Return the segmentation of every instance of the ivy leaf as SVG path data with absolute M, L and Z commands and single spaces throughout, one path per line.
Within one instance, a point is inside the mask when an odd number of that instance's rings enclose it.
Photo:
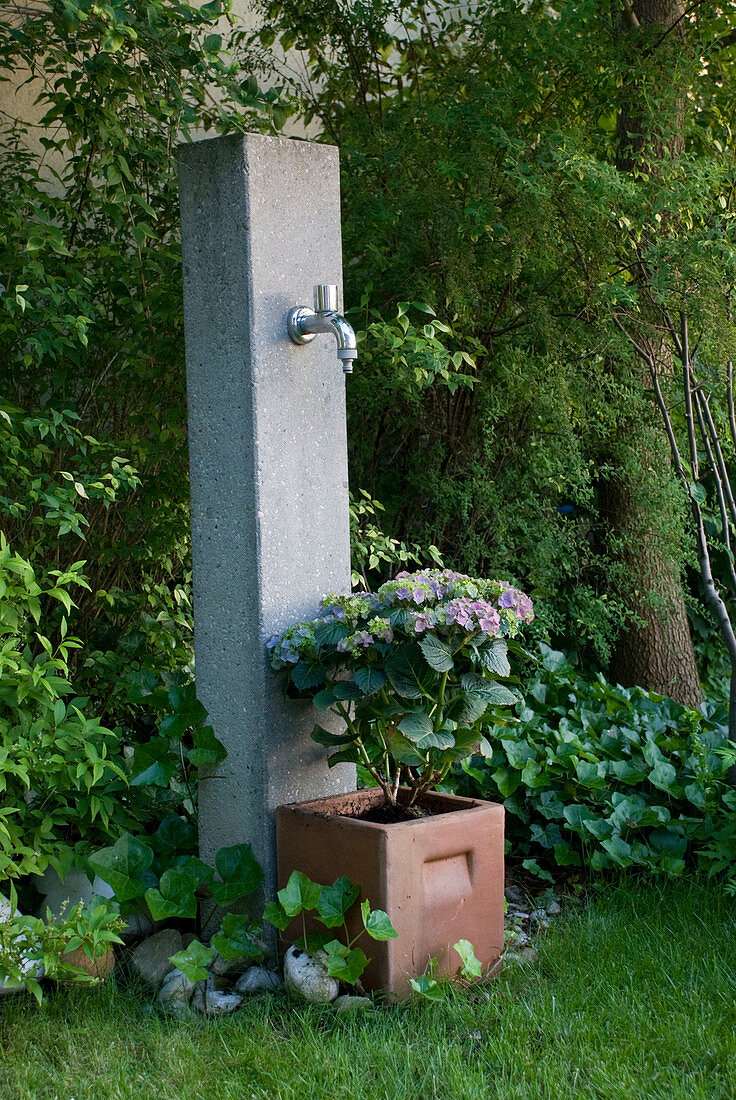
M 263 919 L 278 929 L 282 931 L 286 929 L 292 918 L 286 912 L 279 902 L 270 900 L 265 903 L 263 914 Z
M 196 879 L 198 887 L 205 885 L 211 886 L 214 880 L 215 871 L 197 856 L 190 856 L 181 866 L 181 870 L 186 870 L 190 875 Z
M 330 929 L 343 923 L 346 914 L 358 898 L 359 890 L 345 875 L 336 880 L 332 886 L 323 886 L 320 891 L 317 907 L 317 912 L 322 923 Z
M 264 873 L 254 856 L 250 844 L 243 844 L 219 849 L 215 859 L 216 868 L 223 881 L 213 883 L 212 890 L 214 901 L 224 908 L 252 894 L 263 883 Z
M 432 634 L 428 634 L 419 640 L 419 646 L 427 662 L 432 669 L 442 673 L 450 671 L 455 667 L 451 647 Z
M 88 866 L 112 888 L 118 901 L 127 901 L 143 896 L 148 884 L 144 879 L 152 864 L 154 855 L 150 847 L 128 834 L 124 834 L 111 846 L 98 851 L 88 859 Z
M 304 873 L 294 870 L 291 875 L 285 887 L 278 891 L 277 898 L 286 913 L 291 919 L 303 911 L 314 910 L 318 905 L 322 886 L 311 881 Z
M 215 953 L 213 948 L 204 946 L 201 942 L 195 939 L 183 950 L 170 957 L 170 961 L 188 977 L 190 981 L 195 982 L 206 980 L 209 976 L 207 967 L 212 963 Z
M 196 830 L 192 824 L 176 814 L 168 814 L 163 820 L 156 831 L 149 840 L 155 851 L 169 855 L 178 852 L 190 850 L 196 847 L 196 841 L 197 837 Z
M 263 945 L 258 941 L 251 918 L 245 915 L 228 913 L 224 916 L 220 931 L 213 936 L 212 943 L 223 959 L 244 958 L 261 960 L 265 955 Z
M 452 946 L 460 957 L 462 964 L 460 970 L 461 975 L 468 980 L 473 980 L 481 977 L 482 973 L 482 966 L 475 954 L 473 944 L 466 939 L 461 939 Z
M 196 917 L 197 909 L 195 894 L 198 884 L 197 878 L 188 871 L 180 868 L 170 868 L 163 873 L 158 888 L 149 888 L 145 894 L 145 899 L 154 922 L 173 918 L 192 919 Z
M 179 760 L 171 751 L 170 741 L 168 737 L 157 737 L 145 743 L 137 745 L 134 752 L 132 763 L 132 776 L 130 783 L 133 787 L 146 785 L 164 787 L 168 787 L 180 764 Z
M 624 867 L 629 866 L 632 862 L 631 856 L 632 852 L 631 845 L 624 841 L 620 835 L 615 834 L 609 838 L 601 840 L 602 847 L 606 849 L 616 865 Z
M 437 980 L 426 975 L 421 975 L 415 979 L 410 978 L 409 982 L 413 990 L 426 999 L 433 1001 L 439 1001 L 443 999 L 443 992 Z
M 330 975 L 348 984 L 353 984 L 360 978 L 369 962 L 368 958 L 360 948 L 349 949 L 336 940 L 331 940 L 324 945 L 324 949 L 327 954 L 327 970 Z
M 392 925 L 387 913 L 379 909 L 372 910 L 367 899 L 361 903 L 361 914 L 365 930 L 374 940 L 381 941 L 397 938 L 398 934 Z
M 649 774 L 649 781 L 658 788 L 668 793 L 670 793 L 676 784 L 677 776 L 676 770 L 674 766 L 664 761 L 658 761 Z
M 193 730 L 192 736 L 195 748 L 189 750 L 187 756 L 190 763 L 196 767 L 214 766 L 222 762 L 227 757 L 227 752 L 224 746 L 215 735 L 211 726 L 203 726 Z

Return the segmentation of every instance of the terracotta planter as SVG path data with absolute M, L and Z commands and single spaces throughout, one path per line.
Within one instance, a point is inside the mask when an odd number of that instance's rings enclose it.
M 500 804 L 436 793 L 427 795 L 424 803 L 439 811 L 430 816 L 388 825 L 362 820 L 347 815 L 362 812 L 384 801 L 381 790 L 373 789 L 280 807 L 276 812 L 279 886 L 284 886 L 292 871 L 298 869 L 315 881 L 331 884 L 338 876 L 346 875 L 361 888 L 361 899 L 368 898 L 372 907 L 387 911 L 399 938 L 379 943 L 364 936 L 359 943 L 372 960 L 362 980 L 367 989 L 382 989 L 399 998 L 410 993 L 408 979 L 423 973 L 430 958 L 438 958 L 437 973 L 454 974 L 461 964 L 451 945 L 463 938 L 471 941 L 485 969 L 498 960 L 503 948 L 504 918 L 504 809 Z M 351 916 L 351 933 L 361 927 L 357 905 Z
M 65 953 L 61 957 L 61 961 L 85 972 L 96 979 L 105 980 L 112 972 L 115 965 L 115 956 L 113 948 L 109 947 L 104 954 L 91 961 L 81 947 Z

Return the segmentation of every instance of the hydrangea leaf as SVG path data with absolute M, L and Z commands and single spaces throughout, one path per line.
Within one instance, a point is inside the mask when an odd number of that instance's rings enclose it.
M 418 644 L 427 662 L 432 669 L 442 673 L 451 671 L 454 667 L 454 661 L 451 647 L 431 633 L 421 638 Z
M 352 701 L 361 698 L 363 694 L 362 690 L 356 682 L 352 680 L 348 680 L 335 683 L 332 688 L 335 699 L 342 701 Z
M 398 727 L 407 738 L 415 743 L 433 733 L 433 723 L 425 711 L 421 710 L 417 710 L 409 713 L 399 722 Z
M 510 676 L 511 669 L 508 657 L 508 644 L 502 639 L 495 639 L 489 645 L 478 648 L 478 661 L 486 670 L 495 675 L 502 677 Z
M 386 684 L 386 676 L 384 672 L 377 668 L 374 667 L 370 668 L 359 668 L 354 671 L 354 679 L 364 694 L 368 695 L 373 694 L 381 689 Z
M 326 672 L 325 667 L 319 663 L 311 663 L 301 662 L 293 668 L 291 675 L 291 679 L 297 688 L 304 690 L 318 686 L 325 682 Z

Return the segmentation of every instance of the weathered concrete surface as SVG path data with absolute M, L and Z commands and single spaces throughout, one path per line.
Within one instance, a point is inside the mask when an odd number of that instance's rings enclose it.
M 220 846 L 249 841 L 266 872 L 266 890 L 275 887 L 275 837 L 272 812 L 277 805 L 354 788 L 354 770 L 347 766 L 327 770 L 324 751 L 309 738 L 317 716 L 311 708 L 285 699 L 265 654 L 266 639 L 297 618 L 313 616 L 323 593 L 350 589 L 349 536 L 344 378 L 332 337 L 325 335 L 302 347 L 293 346 L 286 333 L 286 317 L 293 305 L 312 305 L 312 285 L 323 282 L 341 283 L 341 256 L 338 155 L 334 148 L 286 139 L 250 135 L 210 140 L 181 148 L 179 165 L 182 226 L 193 543 L 196 674 L 198 693 L 229 758 L 200 787 L 200 842 L 203 858 L 210 858 Z

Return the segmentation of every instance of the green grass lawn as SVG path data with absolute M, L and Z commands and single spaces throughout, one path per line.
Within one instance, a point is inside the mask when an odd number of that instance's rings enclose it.
M 379 1100 L 386 1098 L 547 1098 L 736 1098 L 736 903 L 716 889 L 688 882 L 660 886 L 624 887 L 600 892 L 585 908 L 565 913 L 543 940 L 535 962 L 507 968 L 498 979 L 469 991 L 449 993 L 445 1002 L 376 1008 L 351 1018 L 337 1017 L 331 1009 L 293 1005 L 282 995 L 255 998 L 233 1016 L 216 1020 L 176 1021 L 152 1015 L 135 995 L 108 987 L 58 991 L 41 1007 L 8 997 L 0 1003 L 0 1097 L 4 1100 L 155 1100 L 248 1100 L 252 1098 Z

